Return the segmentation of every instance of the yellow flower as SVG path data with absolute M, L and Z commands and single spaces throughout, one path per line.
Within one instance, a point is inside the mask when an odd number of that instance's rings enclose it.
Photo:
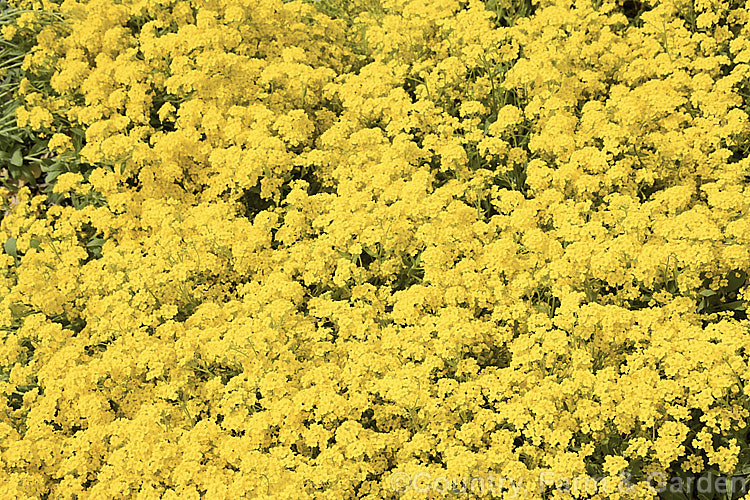
M 73 149 L 72 141 L 70 137 L 64 134 L 60 133 L 56 133 L 52 135 L 49 141 L 48 146 L 51 151 L 58 153 L 62 153 L 66 151 L 72 151 Z
M 10 41 L 15 37 L 18 31 L 18 27 L 12 24 L 8 24 L 3 26 L 1 31 L 2 35 L 5 40 Z
M 79 173 L 67 172 L 62 174 L 61 174 L 56 178 L 53 192 L 58 193 L 65 193 L 73 191 L 80 186 L 83 181 L 83 176 Z

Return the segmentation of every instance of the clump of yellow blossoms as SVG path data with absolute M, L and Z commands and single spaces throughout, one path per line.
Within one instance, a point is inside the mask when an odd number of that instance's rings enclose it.
M 747 428 L 750 411 L 750 325 L 745 314 L 750 266 L 750 4 L 743 1 L 487 0 L 360 0 L 356 1 L 192 0 L 16 0 L 28 12 L 17 29 L 36 29 L 37 45 L 23 60 L 26 72 L 48 77 L 48 86 L 21 85 L 19 124 L 49 135 L 52 152 L 76 151 L 82 167 L 56 176 L 53 196 L 4 192 L 0 286 L 0 393 L 0 482 L 7 498 L 440 498 L 436 483 L 421 494 L 416 478 L 507 477 L 526 482 L 530 498 L 571 498 L 551 478 L 628 477 L 634 488 L 613 496 L 654 498 L 653 474 L 739 474 L 750 465 Z M 401 493 L 392 487 L 395 473 L 415 480 Z M 58 14 L 61 21 L 35 25 L 42 10 Z M 597 492 L 575 489 L 577 499 Z

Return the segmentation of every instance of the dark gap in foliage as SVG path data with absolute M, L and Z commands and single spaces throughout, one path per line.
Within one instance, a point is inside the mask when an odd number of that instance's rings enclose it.
M 406 255 L 402 256 L 402 266 L 396 277 L 395 282 L 392 287 L 393 292 L 407 289 L 413 285 L 421 283 L 424 278 L 424 270 L 421 264 L 421 252 L 414 256 Z
M 554 295 L 549 287 L 540 286 L 530 294 L 523 297 L 523 300 L 530 302 L 537 311 L 546 313 L 550 318 L 554 317 L 556 310 L 560 307 L 561 303 L 560 299 Z
M 650 10 L 646 3 L 640 0 L 626 0 L 620 4 L 621 13 L 628 19 L 630 25 L 639 28 L 643 26 L 643 21 L 641 18 L 642 14 Z
M 240 199 L 240 203 L 244 209 L 243 215 L 251 220 L 259 213 L 275 206 L 273 200 L 263 198 L 260 194 L 260 186 L 255 186 L 244 191 L 244 192 Z
M 536 6 L 532 0 L 485 0 L 485 8 L 495 14 L 495 18 L 494 22 L 496 27 L 503 28 L 512 27 L 521 18 L 533 16 L 536 11 Z M 464 8 L 468 7 L 468 2 L 463 2 Z
M 77 317 L 70 318 L 64 313 L 49 317 L 48 316 L 49 320 L 60 325 L 64 328 L 70 330 L 74 332 L 74 336 L 76 336 L 86 327 L 87 323 L 84 319 Z
M 97 354 L 102 353 L 106 351 L 108 347 L 113 341 L 109 340 L 107 341 L 98 343 L 85 346 L 84 349 L 84 353 L 88 356 L 93 356 Z

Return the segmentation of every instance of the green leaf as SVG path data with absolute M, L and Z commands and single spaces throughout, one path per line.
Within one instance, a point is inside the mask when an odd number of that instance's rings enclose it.
M 721 305 L 716 308 L 717 311 L 736 310 L 744 310 L 743 303 L 742 301 L 732 301 L 734 302 L 729 302 Z
M 372 250 L 370 248 L 362 246 L 363 250 L 363 251 L 373 258 L 377 258 L 377 254 Z
M 699 290 L 699 294 L 705 297 L 709 297 L 717 295 L 717 292 L 716 292 L 712 290 L 705 289 L 700 291 Z
M 30 244 L 29 244 L 31 248 L 38 249 L 41 243 L 41 241 L 35 238 L 33 238 L 30 240 Z
M 59 170 L 51 170 L 46 174 L 45 179 L 45 183 L 50 183 L 54 182 L 57 177 L 63 172 Z
M 747 276 L 743 271 L 736 270 L 728 273 L 727 278 L 728 285 L 724 288 L 728 292 L 734 292 L 738 290 L 745 283 Z
M 35 182 L 36 178 L 40 177 L 42 173 L 42 171 L 39 165 L 37 164 L 31 164 L 28 168 L 28 170 L 33 177 L 33 178 Z
M 44 151 L 46 147 L 46 143 L 39 141 L 41 142 L 35 142 L 31 147 L 29 150 L 29 156 L 33 156 Z
M 27 168 L 22 168 L 20 173 L 24 179 L 33 185 L 36 185 L 36 178 L 31 170 Z
M 88 243 L 87 242 L 87 247 L 89 247 L 102 246 L 102 245 L 106 240 L 103 238 L 96 237 L 92 237 Z
M 5 253 L 9 255 L 14 257 L 18 257 L 17 252 L 17 240 L 11 236 L 4 244 L 4 249 Z
M 685 500 L 687 499 L 686 495 L 682 492 L 674 492 L 669 490 L 669 484 L 666 490 L 659 493 L 659 498 L 665 500 Z
M 21 167 L 23 163 L 23 155 L 20 148 L 19 148 L 15 150 L 11 156 L 10 161 L 12 165 L 19 167 Z

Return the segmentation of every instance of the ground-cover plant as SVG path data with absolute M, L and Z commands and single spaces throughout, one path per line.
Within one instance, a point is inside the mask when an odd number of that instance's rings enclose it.
M 440 498 L 453 495 L 544 498 L 738 498 L 750 468 L 749 329 L 746 308 L 750 264 L 748 82 L 750 5 L 735 1 L 390 0 L 285 2 L 278 0 L 53 1 L 13 0 L 3 15 L 3 35 L 15 48 L 28 43 L 6 83 L 23 157 L 45 151 L 38 171 L 22 178 L 9 169 L 0 232 L 3 249 L 0 279 L 0 482 L 13 498 Z M 729 493 L 716 483 L 698 491 L 698 479 L 718 477 L 735 486 Z
M 44 150 L 43 143 L 37 142 L 31 130 L 16 126 L 16 111 L 19 105 L 16 95 L 23 77 L 21 68 L 26 51 L 33 43 L 33 36 L 18 33 L 18 19 L 23 13 L 20 9 L 11 8 L 4 0 L 0 5 L 0 25 L 2 32 L 0 55 L 0 103 L 1 107 L 0 128 L 0 159 L 2 163 L 2 179 L 6 188 L 17 188 L 25 183 L 35 185 L 37 178 L 42 175 L 38 163 L 41 159 L 38 154 Z
M 61 174 L 71 172 L 87 173 L 91 167 L 82 162 L 78 154 L 84 142 L 83 128 L 72 126 L 68 120 L 53 117 L 49 111 L 41 107 L 30 113 L 23 107 L 19 96 L 30 92 L 37 97 L 49 92 L 51 73 L 46 67 L 28 65 L 27 53 L 34 50 L 39 32 L 48 29 L 47 35 L 65 32 L 65 16 L 51 10 L 22 8 L 3 1 L 0 5 L 0 26 L 2 30 L 0 58 L 0 99 L 2 116 L 0 123 L 0 161 L 2 165 L 0 173 L 4 187 L 13 193 L 27 184 L 34 193 L 46 193 L 52 203 L 60 203 L 61 197 L 52 191 L 56 178 Z

